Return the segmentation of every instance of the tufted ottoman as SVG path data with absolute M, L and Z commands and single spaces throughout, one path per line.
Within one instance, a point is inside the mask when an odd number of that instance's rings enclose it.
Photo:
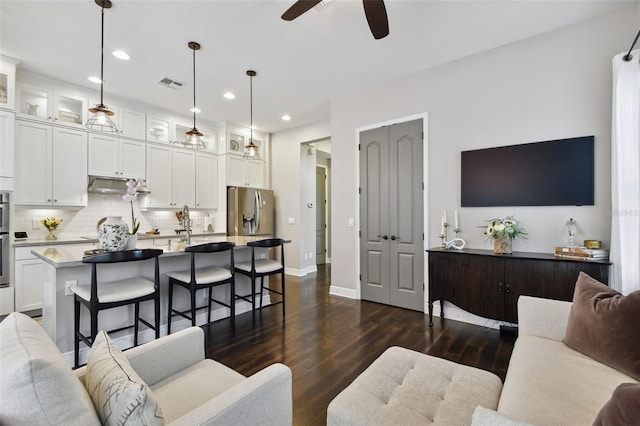
M 502 386 L 501 380 L 494 374 L 478 369 L 399 347 L 390 347 L 345 389 L 333 399 L 328 408 L 327 419 L 328 425 L 460 425 L 469 425 L 475 406 L 480 405 L 495 410 L 498 404 Z

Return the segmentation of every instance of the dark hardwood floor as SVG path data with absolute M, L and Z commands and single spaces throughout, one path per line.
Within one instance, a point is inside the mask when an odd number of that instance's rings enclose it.
M 330 277 L 330 265 L 322 265 L 316 275 L 301 278 L 286 276 L 287 304 L 286 318 L 283 323 L 281 305 L 264 308 L 253 327 L 250 312 L 237 316 L 235 336 L 231 334 L 228 319 L 204 326 L 207 356 L 226 365 L 244 375 L 248 376 L 275 362 L 280 362 L 290 367 L 293 373 L 294 425 L 326 425 L 326 409 L 331 400 L 363 371 L 389 346 L 400 346 L 493 372 L 504 380 L 515 337 L 501 337 L 499 331 L 450 320 L 435 319 L 433 328 L 428 327 L 428 316 L 422 313 L 370 302 L 329 295 Z

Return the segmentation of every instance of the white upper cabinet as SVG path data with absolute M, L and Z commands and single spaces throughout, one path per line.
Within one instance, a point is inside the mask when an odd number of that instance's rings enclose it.
M 20 61 L 14 59 L 0 54 L 0 108 L 15 110 L 16 101 L 15 90 L 15 84 L 16 66 Z
M 167 146 L 147 144 L 147 186 L 151 193 L 145 197 L 145 203 L 147 208 L 182 208 L 185 204 L 194 207 L 195 203 L 195 151 L 177 149 Z
M 16 109 L 19 116 L 25 119 L 45 121 L 75 127 L 83 127 L 87 120 L 88 108 L 88 103 L 87 99 L 80 95 L 75 93 L 66 92 L 62 89 L 53 90 L 21 82 L 18 86 L 18 105 Z
M 145 178 L 146 169 L 145 165 L 146 163 L 145 142 L 122 139 L 104 134 L 89 134 L 89 148 L 88 165 L 89 175 L 109 177 L 132 178 Z
M 232 186 L 245 187 L 264 188 L 264 162 L 260 160 L 246 160 L 242 157 L 237 156 L 227 155 L 227 185 Z
M 16 188 L 14 200 L 17 205 L 86 207 L 87 203 L 87 133 L 83 131 L 53 127 L 49 125 L 24 121 L 16 121 L 15 182 Z
M 152 142 L 167 143 L 170 141 L 171 133 L 171 124 L 170 120 L 167 120 L 150 116 L 147 116 L 146 129 L 146 140 Z
M 0 111 L 0 190 L 5 191 L 14 191 L 14 142 L 15 114 L 12 112 L 4 111 Z
M 217 209 L 218 185 L 218 160 L 217 155 L 198 152 L 196 155 L 196 177 L 195 181 L 196 189 L 196 200 L 195 207 L 202 209 Z
M 117 124 L 120 135 L 141 140 L 144 140 L 146 136 L 146 115 L 144 112 L 132 110 L 132 109 L 120 107 L 118 110 L 118 117 Z

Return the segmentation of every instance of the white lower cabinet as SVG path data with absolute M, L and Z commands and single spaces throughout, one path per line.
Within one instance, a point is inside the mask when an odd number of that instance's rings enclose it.
M 15 311 L 19 312 L 23 312 L 42 308 L 43 296 L 43 266 L 42 261 L 32 254 L 31 255 L 31 247 L 15 248 Z
M 260 160 L 246 160 L 242 157 L 231 155 L 227 155 L 227 185 L 232 186 L 245 187 L 264 188 L 264 162 Z
M 195 152 L 189 150 L 177 149 L 165 146 L 147 144 L 147 184 L 150 194 L 145 197 L 146 207 L 151 208 L 181 208 L 185 205 L 195 207 Z

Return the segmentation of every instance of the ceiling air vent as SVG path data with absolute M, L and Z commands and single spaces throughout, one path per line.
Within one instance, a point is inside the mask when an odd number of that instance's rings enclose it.
M 186 85 L 187 84 L 172 79 L 167 77 L 166 77 L 159 81 L 159 84 L 168 88 L 175 90 L 179 90 L 185 87 Z

